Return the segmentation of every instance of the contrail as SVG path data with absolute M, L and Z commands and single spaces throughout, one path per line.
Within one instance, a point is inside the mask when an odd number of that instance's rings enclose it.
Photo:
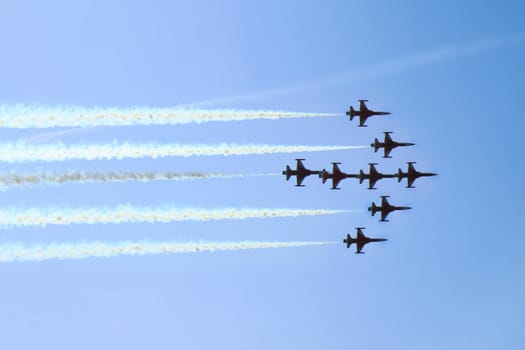
M 238 242 L 189 242 L 185 243 L 177 242 L 167 242 L 145 241 L 108 243 L 95 241 L 95 242 L 61 243 L 55 243 L 44 245 L 25 246 L 21 244 L 10 244 L 0 245 L 0 262 L 17 262 L 42 261 L 52 259 L 79 259 L 97 257 L 114 257 L 124 255 L 132 256 L 141 255 L 149 255 L 221 251 L 230 251 L 254 249 L 289 248 L 297 247 L 318 246 L 334 244 L 339 242 L 319 242 L 311 241 L 299 242 L 295 241 L 285 242 L 244 241 Z
M 150 223 L 167 223 L 177 221 L 240 220 L 254 218 L 264 219 L 269 218 L 330 215 L 361 211 L 359 210 L 298 209 L 273 209 L 233 208 L 213 209 L 191 208 L 181 208 L 168 205 L 161 207 L 137 207 L 129 205 L 121 205 L 116 207 L 66 208 L 15 208 L 0 209 L 0 227 L 31 226 L 84 224 Z
M 159 108 L 139 107 L 121 108 L 115 107 L 105 108 L 97 107 L 89 108 L 78 106 L 58 106 L 54 107 L 19 104 L 11 105 L 3 103 L 0 107 L 0 127 L 17 128 L 41 128 L 64 127 L 119 126 L 142 125 L 174 125 L 215 121 L 220 121 L 224 122 L 263 119 L 299 118 L 308 117 L 325 117 L 340 116 L 340 114 L 253 110 L 216 109 L 212 110 L 200 109 L 190 109 L 181 107 L 175 108 Z
M 28 144 L 33 143 L 41 143 L 46 142 L 52 139 L 61 138 L 59 137 L 66 136 L 91 131 L 91 132 L 97 129 L 96 127 L 76 127 L 74 128 L 69 128 L 64 130 L 41 132 L 35 135 L 19 140 L 20 141 Z
M 433 48 L 425 51 L 415 52 L 381 61 L 345 71 L 341 71 L 323 78 L 314 78 L 283 87 L 226 97 L 210 99 L 187 104 L 188 107 L 199 107 L 224 104 L 238 101 L 262 99 L 275 95 L 287 95 L 312 90 L 324 89 L 351 83 L 359 85 L 362 81 L 369 82 L 376 79 L 398 74 L 407 71 L 412 70 L 424 65 L 434 64 L 445 61 L 467 56 L 471 56 L 510 45 L 518 44 L 523 42 L 523 35 L 492 38 L 458 45 L 449 45 Z
M 19 174 L 13 173 L 8 174 L 0 173 L 0 190 L 5 190 L 12 187 L 18 187 L 31 185 L 46 184 L 56 185 L 66 183 L 83 183 L 106 182 L 141 181 L 141 182 L 158 181 L 180 181 L 202 179 L 224 178 L 222 179 L 273 176 L 280 175 L 276 173 L 229 174 L 219 173 L 185 172 L 186 173 L 170 172 L 135 172 L 115 171 L 101 172 L 103 171 L 89 172 L 63 171 L 65 172 L 47 173 Z
M 167 144 L 149 143 L 119 143 L 115 142 L 103 144 L 76 144 L 68 145 L 59 143 L 32 145 L 21 142 L 0 144 L 0 161 L 11 163 L 22 162 L 32 162 L 41 161 L 45 162 L 74 160 L 78 159 L 87 160 L 104 160 L 130 158 L 145 158 L 209 156 L 251 155 L 260 154 L 295 153 L 359 149 L 370 148 L 366 146 L 337 146 L 333 145 L 327 146 L 286 145 L 250 144 L 231 144 L 223 143 L 214 145 L 200 144 L 181 144 L 171 143 Z

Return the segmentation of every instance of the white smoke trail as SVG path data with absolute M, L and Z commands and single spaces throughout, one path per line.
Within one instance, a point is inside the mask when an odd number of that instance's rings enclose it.
M 166 254 L 187 253 L 212 251 L 231 251 L 253 249 L 290 248 L 296 247 L 319 246 L 324 245 L 335 244 L 338 242 L 315 242 L 311 241 L 301 242 L 261 242 L 253 241 L 231 242 L 189 242 L 185 243 L 177 242 L 163 242 L 147 241 L 107 243 L 95 242 L 61 243 L 56 243 L 45 245 L 24 246 L 21 244 L 10 244 L 0 245 L 0 262 L 15 262 L 42 261 L 52 259 L 78 259 L 96 257 L 114 257 L 122 255 L 134 256 L 139 255 L 149 255 Z
M 182 173 L 172 172 L 129 172 L 115 171 L 103 172 L 99 171 L 95 172 L 86 172 L 64 171 L 66 172 L 48 173 L 20 174 L 11 173 L 7 174 L 0 173 L 0 190 L 5 190 L 12 187 L 18 187 L 30 185 L 47 184 L 55 185 L 72 182 L 79 183 L 108 182 L 137 181 L 145 182 L 154 181 L 180 181 L 202 179 L 207 179 L 224 178 L 222 179 L 270 176 L 280 175 L 275 173 L 232 174 L 191 172 Z
M 81 127 L 94 126 L 118 126 L 141 125 L 173 125 L 193 123 L 201 123 L 213 121 L 221 121 L 225 122 L 246 120 L 314 117 L 327 117 L 338 116 L 341 114 L 291 112 L 279 111 L 218 109 L 214 110 L 175 108 L 153 108 L 143 107 L 121 108 L 116 107 L 104 108 L 97 107 L 89 108 L 77 106 L 64 106 L 50 107 L 19 104 L 14 105 L 2 104 L 0 108 L 0 127 L 19 128 Z
M 91 144 L 81 144 L 67 145 L 59 143 L 36 145 L 31 145 L 21 142 L 0 144 L 0 160 L 9 163 L 42 161 L 46 162 L 57 161 L 65 161 L 78 159 L 89 160 L 136 158 L 150 157 L 155 158 L 166 157 L 217 156 L 290 153 L 347 150 L 369 148 L 368 146 L 317 146 L 295 145 L 235 144 L 229 144 L 223 143 L 214 145 L 192 144 L 169 144 L 147 143 L 125 143 Z
M 255 218 L 263 219 L 268 218 L 309 216 L 330 215 L 352 212 L 348 210 L 308 209 L 267 209 L 235 208 L 213 209 L 191 208 L 180 208 L 172 206 L 154 207 L 136 207 L 128 205 L 121 205 L 113 208 L 103 207 L 81 208 L 14 208 L 0 209 L 0 226 L 6 227 L 23 226 L 42 226 L 49 225 L 92 224 L 145 223 L 184 221 L 236 220 Z

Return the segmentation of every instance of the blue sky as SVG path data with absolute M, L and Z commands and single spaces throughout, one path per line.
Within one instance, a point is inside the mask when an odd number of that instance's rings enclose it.
M 0 198 L 0 206 L 95 206 L 172 204 L 210 208 L 232 207 L 264 207 L 364 209 L 381 195 L 390 195 L 393 204 L 414 206 L 412 211 L 393 214 L 390 223 L 380 223 L 363 212 L 335 216 L 195 223 L 88 225 L 1 230 L 0 242 L 38 243 L 87 240 L 340 240 L 356 226 L 365 226 L 369 235 L 389 238 L 387 243 L 367 246 L 365 256 L 354 255 L 342 245 L 307 248 L 0 264 L 0 347 L 26 349 L 183 347 L 198 348 L 408 349 L 523 348 L 524 280 L 525 263 L 522 252 L 522 156 L 524 53 L 523 5 L 518 1 L 430 1 L 264 1 L 93 2 L 82 4 L 30 1 L 5 3 L 0 6 L 0 101 L 4 103 L 36 103 L 55 105 L 168 107 L 187 104 L 209 108 L 274 109 L 341 113 L 359 98 L 369 98 L 371 107 L 393 112 L 389 118 L 370 120 L 368 128 L 358 128 L 343 117 L 154 127 L 99 127 L 58 135 L 46 141 L 80 142 L 141 141 L 196 143 L 214 142 L 367 145 L 384 131 L 394 131 L 393 138 L 418 144 L 413 148 L 392 151 L 393 158 L 384 160 L 370 149 L 294 155 L 157 159 L 3 165 L 5 171 L 64 170 L 108 170 L 254 172 L 279 172 L 297 156 L 308 158 L 304 165 L 317 169 L 339 160 L 343 171 L 357 171 L 373 160 L 381 171 L 392 172 L 412 160 L 422 170 L 439 172 L 439 177 L 419 180 L 412 191 L 394 182 L 380 182 L 374 192 L 347 179 L 340 191 L 331 191 L 311 177 L 298 189 L 278 177 L 202 181 L 68 185 L 7 191 Z M 2 140 L 13 141 L 57 130 L 0 130 Z

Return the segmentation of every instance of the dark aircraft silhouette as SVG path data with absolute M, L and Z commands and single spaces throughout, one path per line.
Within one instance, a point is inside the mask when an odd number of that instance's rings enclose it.
M 385 178 L 393 178 L 397 176 L 393 174 L 385 174 L 378 172 L 375 166 L 378 163 L 369 163 L 370 167 L 368 175 L 362 171 L 364 170 L 360 170 L 360 173 L 358 177 L 360 185 L 364 180 L 369 180 L 369 184 L 368 189 L 376 189 L 374 186 L 378 180 Z
M 287 169 L 282 172 L 282 174 L 287 176 L 286 177 L 287 182 L 289 180 L 291 176 L 296 176 L 296 187 L 304 187 L 304 185 L 302 185 L 304 178 L 313 174 L 321 174 L 321 171 L 313 171 L 306 168 L 304 166 L 302 162 L 302 161 L 306 159 L 296 159 L 297 163 L 296 168 L 296 170 L 291 169 L 287 164 L 286 168 Z
M 356 243 L 356 254 L 363 254 L 362 249 L 365 245 L 371 242 L 382 242 L 387 240 L 388 239 L 380 238 L 370 238 L 364 235 L 362 231 L 363 227 L 358 227 L 356 228 L 357 232 L 357 236 L 355 239 L 350 236 L 350 234 L 347 234 L 346 239 L 343 240 L 347 247 L 348 248 L 350 247 L 352 243 Z
M 405 174 L 401 169 L 399 169 L 397 174 L 398 180 L 400 183 L 403 178 L 407 178 L 407 188 L 416 188 L 412 185 L 416 179 L 420 177 L 426 177 L 435 176 L 438 174 L 434 173 L 426 173 L 420 172 L 415 169 L 413 165 L 416 162 L 407 162 L 408 166 L 408 170 Z
M 374 149 L 374 152 L 377 152 L 379 148 L 384 148 L 384 154 L 383 158 L 391 158 L 389 155 L 391 151 L 395 148 L 402 146 L 412 146 L 416 144 L 412 143 L 404 143 L 393 141 L 390 135 L 393 132 L 384 132 L 384 142 L 380 142 L 376 137 L 373 144 L 372 142 L 371 147 L 375 148 Z
M 377 206 L 373 201 L 372 204 L 368 209 L 368 211 L 370 211 L 372 216 L 374 216 L 376 212 L 380 211 L 381 213 L 381 217 L 380 221 L 383 222 L 389 221 L 386 219 L 389 213 L 394 211 L 401 210 L 406 210 L 411 209 L 411 207 L 401 206 L 395 206 L 390 204 L 387 199 L 390 196 L 381 196 L 382 199 L 381 206 Z
M 350 121 L 352 121 L 355 116 L 359 116 L 359 127 L 364 127 L 368 126 L 364 124 L 368 118 L 372 116 L 387 115 L 392 114 L 389 112 L 375 111 L 368 109 L 365 102 L 368 102 L 368 100 L 359 100 L 360 104 L 360 110 L 358 111 L 354 110 L 352 106 L 350 106 L 350 110 L 345 113 L 349 116 Z
M 330 173 L 324 169 L 321 172 L 320 176 L 322 179 L 322 183 L 326 183 L 327 179 L 332 179 L 332 185 L 331 189 L 333 190 L 337 190 L 341 189 L 337 187 L 339 183 L 342 179 L 349 178 L 356 178 L 359 176 L 355 174 L 349 174 L 342 172 L 337 165 L 342 163 L 334 162 L 332 163 L 333 167 L 332 173 Z

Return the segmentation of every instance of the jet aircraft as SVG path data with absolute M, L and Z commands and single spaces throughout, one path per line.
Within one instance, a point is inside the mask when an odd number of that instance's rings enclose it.
M 288 181 L 289 180 L 291 176 L 296 176 L 296 187 L 304 187 L 304 185 L 302 185 L 304 178 L 311 175 L 316 174 L 320 175 L 322 171 L 316 171 L 305 168 L 305 167 L 302 162 L 302 161 L 306 159 L 296 159 L 297 164 L 296 166 L 296 170 L 291 169 L 288 165 L 287 165 L 285 170 L 281 173 L 286 176 L 286 180 Z
M 362 231 L 365 227 L 358 227 L 356 228 L 357 232 L 357 236 L 354 240 L 348 233 L 346 237 L 343 241 L 346 245 L 348 249 L 350 247 L 352 243 L 356 243 L 356 254 L 363 254 L 362 249 L 365 245 L 371 242 L 382 242 L 387 240 L 388 239 L 380 238 L 370 238 L 364 235 Z
M 397 176 L 393 174 L 385 174 L 378 172 L 375 166 L 378 163 L 369 163 L 370 167 L 369 172 L 367 175 L 363 170 L 360 170 L 360 173 L 358 177 L 360 185 L 364 180 L 369 180 L 369 184 L 368 189 L 376 189 L 374 186 L 378 180 L 385 178 L 393 178 Z
M 386 219 L 389 213 L 394 211 L 401 210 L 406 210 L 411 209 L 411 207 L 401 206 L 395 206 L 390 204 L 387 199 L 390 196 L 381 196 L 382 202 L 381 201 L 381 206 L 377 206 L 373 201 L 372 204 L 368 209 L 368 211 L 370 211 L 372 216 L 374 216 L 376 212 L 380 211 L 381 213 L 381 217 L 380 221 L 383 222 L 389 221 Z
M 400 183 L 403 178 L 407 178 L 407 188 L 414 188 L 413 184 L 416 179 L 420 177 L 426 177 L 435 176 L 438 174 L 434 173 L 428 173 L 420 172 L 415 169 L 413 165 L 416 162 L 407 162 L 408 166 L 408 170 L 405 174 L 401 169 L 399 169 L 397 174 L 398 180 Z
M 365 102 L 368 102 L 368 100 L 359 100 L 360 104 L 360 110 L 358 111 L 354 110 L 352 106 L 350 106 L 349 111 L 345 112 L 347 113 L 345 114 L 349 116 L 350 121 L 352 121 L 355 116 L 359 116 L 359 127 L 366 127 L 365 123 L 368 118 L 372 116 L 376 116 L 387 115 L 392 114 L 389 112 L 375 111 L 368 109 Z
M 332 173 L 330 173 L 324 169 L 322 170 L 320 175 L 319 175 L 322 179 L 322 183 L 325 183 L 328 179 L 332 179 L 332 185 L 331 189 L 334 190 L 339 190 L 338 185 L 341 180 L 347 178 L 356 178 L 359 176 L 355 174 L 348 174 L 341 171 L 338 166 L 339 162 L 334 162 L 332 163 L 333 167 Z
M 380 142 L 376 137 L 373 144 L 372 142 L 371 147 L 375 148 L 374 149 L 374 152 L 377 152 L 379 148 L 383 148 L 384 150 L 384 154 L 383 158 L 391 158 L 389 155 L 391 151 L 395 148 L 402 146 L 412 146 L 416 144 L 412 143 L 404 143 L 393 141 L 393 140 L 390 135 L 393 132 L 384 132 L 384 142 Z

